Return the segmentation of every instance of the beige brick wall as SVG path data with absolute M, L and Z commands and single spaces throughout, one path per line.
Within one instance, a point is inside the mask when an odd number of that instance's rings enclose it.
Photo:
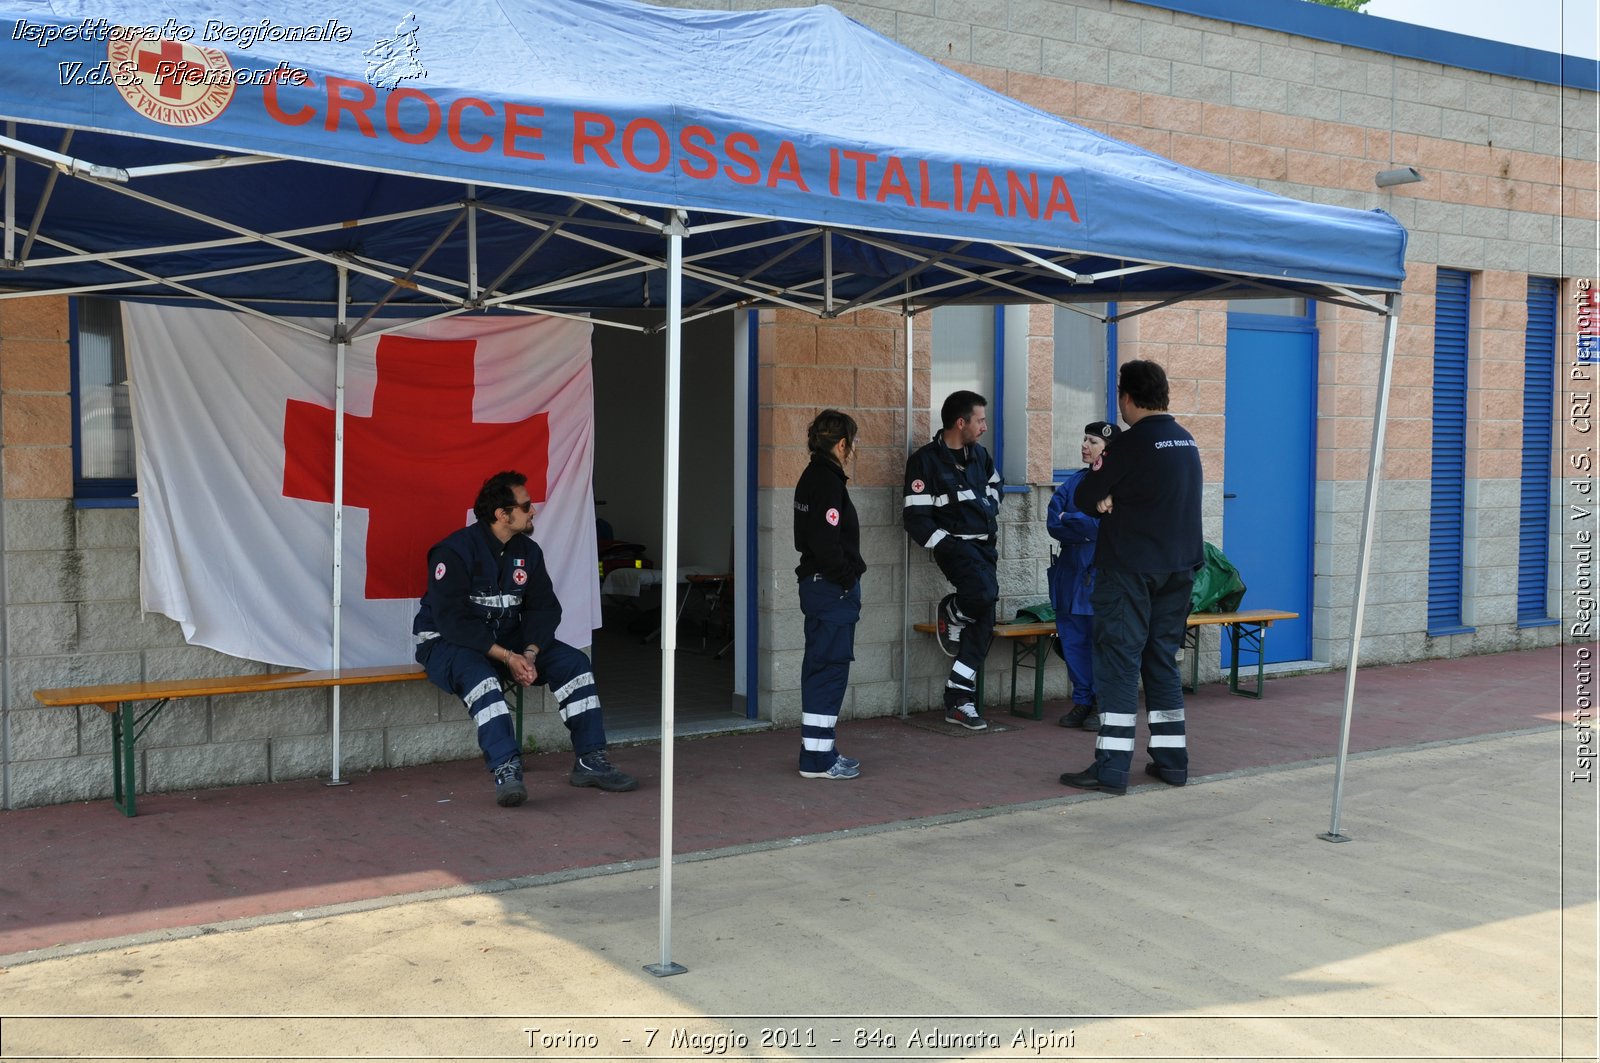
M 69 321 L 65 297 L 0 301 L 0 431 L 0 478 L 6 498 L 69 498 L 72 490 Z
M 904 467 L 906 430 L 905 327 L 901 315 L 883 311 L 859 311 L 830 321 L 792 310 L 762 311 L 759 345 L 761 419 L 757 476 L 762 487 L 792 487 L 809 461 L 805 431 L 818 412 L 829 407 L 845 410 L 858 422 L 861 431 L 851 481 L 855 487 L 900 486 Z M 914 409 L 926 411 L 928 403 L 930 335 L 925 317 L 913 324 Z M 917 415 L 912 423 L 918 437 L 929 432 L 926 415 Z

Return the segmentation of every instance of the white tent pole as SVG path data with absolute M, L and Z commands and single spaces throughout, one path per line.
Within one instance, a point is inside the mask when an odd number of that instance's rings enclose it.
M 1358 570 L 1345 687 L 1345 696 L 1329 829 L 1317 837 L 1330 842 L 1347 842 L 1350 838 L 1339 831 L 1344 775 L 1348 753 L 1360 643 L 1365 611 L 1375 529 L 1377 494 L 1380 483 L 1393 367 L 1400 310 L 1401 296 L 1397 293 L 1389 296 L 1383 350 L 1377 394 L 1364 508 L 1360 537 Z
M 902 536 L 904 541 L 903 588 L 901 637 L 902 645 L 902 675 L 900 715 L 903 720 L 908 714 L 910 607 L 910 590 L 912 554 L 910 536 Z M 908 303 L 903 305 L 905 356 L 905 452 L 908 458 L 913 448 L 913 406 L 914 396 L 913 373 L 913 317 Z
M 16 227 L 15 222 L 15 201 L 16 155 L 8 153 L 5 158 L 4 181 L 4 244 L 3 257 L 0 262 L 10 264 L 16 261 L 15 240 Z M 6 136 L 8 140 L 14 138 L 16 130 L 14 122 L 7 122 L 6 127 Z
M 468 280 L 468 292 L 467 297 L 469 301 L 475 301 L 480 297 L 477 221 L 478 208 L 475 203 L 476 195 L 475 185 L 468 184 L 465 189 L 469 203 L 467 210 Z
M 665 415 L 663 471 L 663 586 L 676 595 L 678 568 L 678 512 L 679 480 L 683 237 L 687 231 L 683 212 L 675 212 L 667 231 L 668 241 Z M 660 962 L 645 965 L 645 969 L 660 978 L 685 972 L 687 968 L 671 960 L 673 826 L 676 620 L 672 617 L 670 601 L 663 597 L 660 633 L 662 690 L 660 768 L 661 772 L 659 892 Z
M 349 342 L 346 312 L 348 280 L 348 271 L 342 265 L 338 269 L 338 300 L 336 329 L 334 337 L 336 344 L 333 494 L 333 547 L 331 667 L 336 670 L 342 666 L 341 633 L 342 611 L 342 565 L 346 356 Z M 341 687 L 335 684 L 332 688 L 332 739 L 331 754 L 332 770 L 327 785 L 346 785 L 341 776 Z

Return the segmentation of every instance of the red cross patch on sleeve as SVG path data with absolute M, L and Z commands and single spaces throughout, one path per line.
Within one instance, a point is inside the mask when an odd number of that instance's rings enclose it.
M 434 579 L 439 580 L 443 578 L 446 572 L 446 565 L 442 562 L 438 562 L 434 571 Z
M 840 511 L 836 508 L 829 508 L 825 514 L 825 518 L 830 525 L 837 526 L 840 520 Z

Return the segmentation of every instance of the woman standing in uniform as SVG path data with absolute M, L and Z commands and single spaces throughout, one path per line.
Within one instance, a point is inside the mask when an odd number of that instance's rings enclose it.
M 860 579 L 866 568 L 860 554 L 860 525 L 846 488 L 845 463 L 854 452 L 858 426 L 849 415 L 829 408 L 818 414 L 808 429 L 809 464 L 797 483 L 794 498 L 794 541 L 801 558 L 796 570 L 805 634 L 801 681 L 802 709 L 800 776 L 810 779 L 855 779 L 861 771 L 858 760 L 840 755 L 835 748 L 835 729 L 853 658 L 854 631 L 861 610 Z
M 1048 507 L 1047 530 L 1060 546 L 1049 573 L 1052 605 L 1055 610 L 1060 649 L 1070 677 L 1073 708 L 1059 720 L 1061 726 L 1099 732 L 1101 721 L 1095 694 L 1092 657 L 1093 619 L 1090 598 L 1094 584 L 1093 562 L 1098 534 L 1099 518 L 1082 513 L 1072 501 L 1073 493 L 1092 465 L 1121 430 L 1115 425 L 1101 420 L 1085 425 L 1080 451 L 1085 468 L 1073 472 L 1056 490 Z

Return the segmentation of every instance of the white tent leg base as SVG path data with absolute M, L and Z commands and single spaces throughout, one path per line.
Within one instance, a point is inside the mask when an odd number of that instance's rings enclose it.
M 1319 832 L 1316 836 L 1320 839 L 1332 843 L 1339 843 L 1348 842 L 1354 839 L 1350 836 L 1345 834 L 1332 832 Z
M 643 965 L 645 971 L 657 977 L 663 978 L 688 972 L 688 968 L 676 962 L 669 961 L 664 963 L 655 963 Z

